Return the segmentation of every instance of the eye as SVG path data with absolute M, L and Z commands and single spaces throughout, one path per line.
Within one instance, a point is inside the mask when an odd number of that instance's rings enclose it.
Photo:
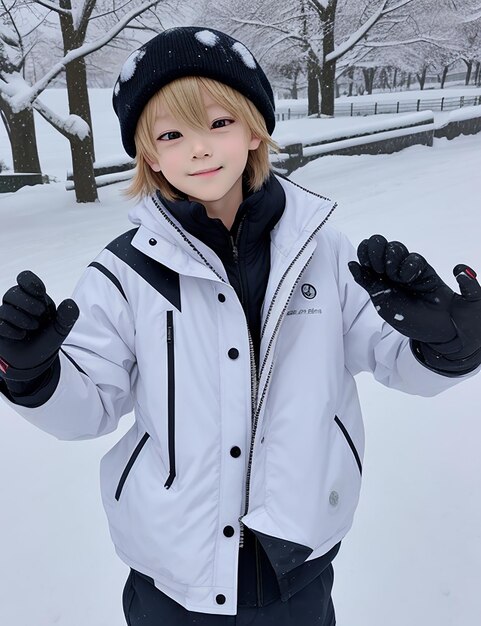
M 223 119 L 215 120 L 212 124 L 213 128 L 222 128 L 233 123 L 234 123 L 235 120 L 228 118 L 221 118 Z
M 179 138 L 177 136 L 182 136 L 181 135 L 178 131 L 170 131 L 163 134 L 158 137 L 158 140 L 165 141 L 173 140 Z M 173 135 L 178 135 L 176 136 L 172 136 Z

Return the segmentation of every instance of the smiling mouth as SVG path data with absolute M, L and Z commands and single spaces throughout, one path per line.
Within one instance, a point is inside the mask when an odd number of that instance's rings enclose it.
M 194 176 L 203 175 L 212 174 L 220 170 L 222 168 L 220 167 L 216 168 L 213 168 L 205 170 L 202 170 L 198 172 L 189 175 Z

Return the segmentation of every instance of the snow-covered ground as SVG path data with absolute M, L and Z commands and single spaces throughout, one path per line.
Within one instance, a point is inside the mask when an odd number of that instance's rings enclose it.
M 339 626 L 479 626 L 481 611 L 481 457 L 479 453 L 481 377 L 477 376 L 434 398 L 412 397 L 384 387 L 363 373 L 357 380 L 365 417 L 367 442 L 361 500 L 354 524 L 336 560 L 334 594 Z M 98 467 L 100 458 L 129 427 L 132 417 L 125 417 L 116 433 L 89 442 L 60 442 L 36 429 L 0 402 L 0 489 L 2 508 L 0 519 L 0 552 L 2 559 L 0 602 L 3 623 L 12 626 L 122 626 L 121 592 L 128 570 L 113 552 L 101 503 L 98 482 Z M 457 286 L 451 268 L 463 261 L 481 271 L 479 176 L 481 168 L 481 135 L 436 141 L 433 148 L 416 146 L 388 156 L 330 156 L 314 161 L 290 176 L 295 182 L 339 201 L 331 223 L 346 232 L 354 244 L 376 232 L 404 242 L 409 249 L 421 252 L 453 289 Z M 11 286 L 20 271 L 28 268 L 41 275 L 56 303 L 69 296 L 84 268 L 111 239 L 131 226 L 126 217 L 131 203 L 119 198 L 123 183 L 99 189 L 100 203 L 76 206 L 73 195 L 60 183 L 0 196 L 1 295 Z M 121 156 L 116 120 L 110 109 L 97 107 L 106 101 L 100 90 L 93 90 L 92 98 L 98 160 Z M 58 173 L 63 180 L 70 163 L 65 139 L 39 130 L 40 151 L 45 173 Z M 0 136 L 0 155 L 6 143 Z

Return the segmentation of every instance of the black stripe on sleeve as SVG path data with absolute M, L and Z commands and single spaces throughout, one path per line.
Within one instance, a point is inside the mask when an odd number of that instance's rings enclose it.
M 94 261 L 94 262 L 90 263 L 88 267 L 94 267 L 103 273 L 106 277 L 110 279 L 120 292 L 127 302 L 127 298 L 119 280 L 116 277 L 116 276 L 105 267 L 99 263 Z

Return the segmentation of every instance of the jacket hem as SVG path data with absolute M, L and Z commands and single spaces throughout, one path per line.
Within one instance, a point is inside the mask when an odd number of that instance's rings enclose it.
M 139 572 L 145 574 L 153 579 L 155 587 L 168 596 L 187 610 L 201 613 L 225 615 L 237 615 L 237 591 L 231 588 L 215 586 L 192 586 L 182 583 L 178 583 L 141 564 L 124 553 L 118 546 L 114 546 L 116 552 L 119 557 L 125 564 Z M 228 597 L 235 598 L 234 606 L 227 606 L 227 603 L 223 605 L 215 605 L 215 596 L 221 593 L 225 593 Z M 195 602 L 189 601 L 188 597 L 193 594 L 205 597 L 210 595 L 212 599 L 212 604 L 200 604 Z

